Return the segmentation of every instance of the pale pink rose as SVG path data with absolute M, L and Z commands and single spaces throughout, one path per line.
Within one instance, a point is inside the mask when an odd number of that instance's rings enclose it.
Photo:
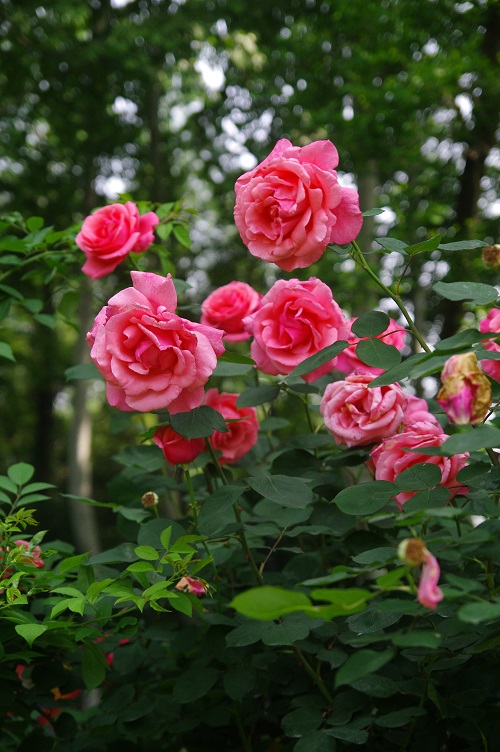
M 440 576 L 440 568 L 437 559 L 427 551 L 426 560 L 422 569 L 420 580 L 418 588 L 417 599 L 421 605 L 431 609 L 435 609 L 437 605 L 444 597 L 442 590 L 437 586 Z
M 196 596 L 201 597 L 205 595 L 206 591 L 205 587 L 201 581 L 194 578 L 188 577 L 183 577 L 175 584 L 175 589 L 191 593 Z
M 181 436 L 169 426 L 162 426 L 156 430 L 153 439 L 155 443 L 162 451 L 168 463 L 172 465 L 182 464 L 186 464 L 194 460 L 205 448 L 205 444 L 204 439 L 200 438 L 194 439 L 187 439 Z
M 93 327 L 86 337 L 91 349 L 91 358 L 106 381 L 106 393 L 109 403 L 121 410 L 146 412 L 166 408 L 171 414 L 192 409 L 201 405 L 204 397 L 204 386 L 215 368 L 218 356 L 224 352 L 222 341 L 223 333 L 219 330 L 183 319 L 174 313 L 178 301 L 171 275 L 164 277 L 151 273 L 131 271 L 133 285 L 115 295 L 96 317 Z
M 250 337 L 243 324 L 243 319 L 254 312 L 258 307 L 262 296 L 249 285 L 243 282 L 234 281 L 217 289 L 207 297 L 201 306 L 201 323 L 212 326 L 225 332 L 224 339 L 230 342 L 244 341 Z
M 406 398 L 399 384 L 369 388 L 374 375 L 361 372 L 356 372 L 347 376 L 345 380 L 331 383 L 326 387 L 320 406 L 320 410 L 326 426 L 333 436 L 337 444 L 345 444 L 350 447 L 370 444 L 394 434 L 401 425 L 406 404 Z
M 218 460 L 221 464 L 233 464 L 237 462 L 253 448 L 257 442 L 259 426 L 255 408 L 251 407 L 237 407 L 236 402 L 239 394 L 220 392 L 215 387 L 206 392 L 205 404 L 221 413 L 226 420 L 235 420 L 227 424 L 229 431 L 224 433 L 215 431 L 210 438 L 210 442 L 214 450 L 222 452 Z
M 159 220 L 155 212 L 149 212 L 141 217 L 137 207 L 133 202 L 128 201 L 124 204 L 112 204 L 99 209 L 84 220 L 81 230 L 76 237 L 75 241 L 79 248 L 85 252 L 87 260 L 81 270 L 92 279 L 98 279 L 110 273 L 125 259 L 129 252 L 139 253 L 146 250 L 152 242 L 154 236 L 153 231 Z
M 318 279 L 313 277 L 303 283 L 297 279 L 286 280 L 278 280 L 264 297 L 258 310 L 244 320 L 245 327 L 254 337 L 251 347 L 251 355 L 260 370 L 271 375 L 288 374 L 305 359 L 339 340 L 346 338 L 347 331 L 345 318 L 340 308 L 333 298 L 330 288 Z M 303 378 L 309 382 L 332 370 L 335 363 L 335 358 L 306 376 Z
M 479 328 L 482 333 L 497 333 L 500 339 L 500 308 L 492 308 L 487 315 L 479 324 Z M 481 363 L 482 370 L 489 376 L 495 380 L 500 382 L 500 360 L 482 360 Z M 492 339 L 482 341 L 485 349 L 496 353 L 500 352 L 500 343 Z
M 286 271 L 309 266 L 320 258 L 329 243 L 345 244 L 353 241 L 361 229 L 362 217 L 359 207 L 359 196 L 354 189 L 341 187 L 335 169 L 338 164 L 338 151 L 329 140 L 317 141 L 301 148 L 293 146 L 288 139 L 280 139 L 266 159 L 255 168 L 239 177 L 235 186 L 236 200 L 234 212 L 235 222 L 244 243 L 254 256 L 274 263 Z
M 352 318 L 348 323 L 350 331 L 347 340 L 351 345 L 339 354 L 336 360 L 335 367 L 340 371 L 347 374 L 351 373 L 356 369 L 361 369 L 376 376 L 383 373 L 384 369 L 369 366 L 363 363 L 358 357 L 356 353 L 356 346 L 361 340 L 369 338 L 359 338 L 354 335 L 351 328 L 357 318 Z M 390 324 L 385 331 L 376 337 L 386 344 L 394 346 L 400 351 L 404 348 L 405 342 L 405 329 L 394 321 L 392 319 Z
M 465 493 L 468 489 L 460 485 L 456 479 L 457 472 L 466 465 L 469 454 L 465 453 L 455 455 L 451 457 L 430 456 L 404 450 L 409 449 L 415 449 L 427 447 L 439 447 L 449 436 L 442 431 L 440 426 L 430 422 L 418 422 L 410 426 L 406 426 L 400 434 L 385 439 L 371 451 L 371 464 L 376 480 L 385 480 L 393 482 L 405 469 L 422 462 L 436 464 L 441 471 L 441 485 L 447 487 L 450 491 L 450 499 L 459 493 Z M 408 499 L 415 495 L 416 491 L 399 492 L 395 497 L 400 509 Z
M 411 395 L 407 397 L 407 405 L 404 412 L 403 421 L 404 424 L 410 426 L 418 422 L 428 422 L 433 423 L 441 429 L 439 422 L 435 416 L 431 413 L 429 411 L 427 403 L 425 399 Z

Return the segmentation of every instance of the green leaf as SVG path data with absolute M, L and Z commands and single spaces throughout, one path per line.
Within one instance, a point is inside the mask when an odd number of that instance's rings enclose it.
M 45 625 L 41 624 L 19 624 L 15 626 L 15 630 L 20 636 L 24 638 L 30 647 L 31 647 L 34 641 L 45 632 L 49 628 Z
M 433 631 L 421 629 L 415 629 L 414 631 L 405 633 L 397 632 L 391 635 L 391 640 L 396 646 L 404 648 L 411 647 L 424 647 L 434 649 L 440 645 L 443 639 L 441 635 Z
M 293 749 L 293 752 L 335 752 L 336 746 L 334 740 L 323 731 L 322 730 L 310 732 L 302 736 Z
M 303 707 L 292 711 L 285 715 L 281 723 L 284 733 L 289 737 L 299 737 L 309 732 L 317 730 L 322 724 L 324 719 L 320 710 L 316 708 Z
M 246 489 L 243 487 L 229 485 L 218 489 L 212 494 L 204 504 L 199 514 L 198 521 L 198 530 L 209 537 L 213 536 L 220 532 L 229 524 L 235 522 L 233 506 Z
M 13 354 L 13 352 L 10 345 L 4 342 L 0 342 L 0 356 L 13 362 L 17 362 Z
M 368 740 L 369 736 L 367 731 L 345 725 L 341 725 L 337 726 L 334 726 L 326 730 L 325 733 L 338 739 L 346 742 L 350 744 L 364 745 Z
M 83 654 L 81 664 L 82 676 L 87 690 L 91 690 L 97 688 L 105 679 L 108 668 L 105 656 L 95 644 L 87 642 L 87 648 Z
M 25 463 L 20 462 L 10 467 L 7 471 L 8 476 L 16 485 L 21 486 L 27 483 L 32 477 L 34 473 L 35 469 L 32 465 Z
M 37 216 L 33 216 L 28 218 L 26 222 L 26 226 L 29 232 L 35 232 L 43 227 L 44 221 L 42 217 Z
M 225 377 L 242 376 L 251 373 L 254 369 L 253 365 L 230 362 L 220 359 L 213 373 L 213 376 L 218 377 Z
M 350 683 L 350 686 L 357 690 L 357 691 L 372 697 L 381 698 L 389 697 L 399 692 L 400 688 L 396 682 L 387 677 L 374 674 L 369 674 Z
M 384 728 L 397 728 L 408 725 L 412 719 L 418 716 L 422 716 L 427 714 L 424 708 L 417 706 L 408 708 L 382 715 L 375 719 L 375 724 Z
M 233 352 L 226 350 L 223 355 L 219 358 L 219 362 L 225 362 L 255 366 L 255 361 L 251 357 L 239 353 Z
M 384 332 L 390 324 L 391 320 L 388 315 L 380 311 L 370 311 L 358 317 L 351 327 L 353 333 L 359 337 L 373 337 Z
M 85 363 L 73 366 L 64 370 L 66 381 L 94 379 L 102 379 L 102 377 L 94 363 L 90 362 L 91 363 Z
M 430 251 L 437 249 L 439 245 L 441 240 L 441 236 L 437 233 L 436 235 L 428 239 L 417 244 L 410 245 L 406 247 L 406 252 L 411 255 L 423 252 Z
M 375 513 L 384 507 L 399 491 L 398 487 L 395 484 L 388 481 L 374 481 L 350 487 L 341 490 L 333 500 L 340 510 L 346 514 L 355 515 L 366 515 Z
M 412 512 L 435 508 L 439 508 L 443 507 L 449 502 L 450 492 L 448 488 L 443 486 L 438 486 L 434 488 L 423 490 L 417 493 L 404 504 L 404 513 Z
M 230 604 L 237 612 L 250 618 L 261 620 L 270 620 L 277 619 L 287 614 L 311 608 L 311 602 L 307 596 L 301 593 L 272 586 L 264 586 L 248 590 L 236 596 Z
M 252 691 L 255 685 L 257 677 L 256 671 L 249 666 L 231 668 L 225 672 L 223 681 L 226 694 L 232 699 L 240 702 L 246 694 Z
M 399 364 L 401 360 L 401 352 L 395 347 L 375 338 L 360 341 L 356 346 L 356 354 L 360 360 L 370 366 L 386 370 Z
M 189 439 L 209 437 L 215 430 L 224 433 L 230 431 L 223 417 L 219 412 L 208 406 L 202 406 L 187 412 L 183 412 L 170 416 L 171 428 L 185 438 Z
M 401 614 L 387 613 L 378 611 L 376 607 L 364 609 L 361 613 L 357 613 L 347 619 L 350 630 L 356 634 L 368 634 L 380 631 L 396 623 L 401 618 Z
M 57 316 L 46 314 L 35 314 L 34 319 L 39 323 L 51 329 L 54 329 L 58 322 Z
M 303 508 L 309 505 L 313 500 L 313 494 L 311 489 L 303 478 L 294 477 L 283 475 L 265 475 L 261 476 L 255 476 L 248 479 L 248 483 L 252 489 L 264 497 L 284 507 L 299 508 Z
M 280 388 L 277 386 L 263 385 L 264 386 L 253 387 L 248 389 L 239 396 L 236 403 L 238 407 L 251 407 L 260 405 L 267 402 L 271 402 L 279 396 L 280 392 Z
M 498 296 L 498 292 L 495 287 L 483 283 L 465 282 L 458 282 L 452 283 L 438 282 L 434 284 L 432 289 L 443 297 L 453 301 L 469 300 L 474 305 L 487 305 L 496 301 Z
M 159 557 L 159 553 L 154 548 L 150 546 L 143 545 L 141 546 L 137 546 L 134 550 L 135 554 L 141 559 L 148 561 L 156 561 Z
M 188 249 L 192 248 L 191 247 L 191 243 L 189 233 L 189 231 L 187 227 L 183 225 L 176 224 L 173 229 L 173 233 L 175 237 L 181 245 Z
M 373 673 L 390 661 L 394 657 L 394 652 L 390 649 L 382 651 L 366 650 L 362 649 L 352 654 L 338 670 L 335 679 L 335 687 L 337 688 L 345 684 L 349 684 L 362 676 Z
M 207 667 L 199 667 L 183 671 L 175 683 L 173 690 L 173 696 L 176 701 L 182 704 L 197 702 L 207 694 L 218 679 L 219 673 L 215 668 Z
M 394 251 L 402 253 L 405 253 L 405 249 L 407 248 L 407 243 L 397 239 L 389 237 L 383 237 L 379 238 L 376 238 L 376 242 L 382 246 L 383 248 L 392 252 Z
M 477 240 L 467 240 L 465 241 L 461 241 L 441 244 L 438 246 L 439 250 L 450 251 L 473 250 L 481 248 L 489 245 L 483 241 Z
M 475 602 L 466 604 L 460 607 L 457 614 L 460 621 L 472 624 L 479 624 L 483 622 L 494 622 L 500 620 L 500 602 L 484 602 L 475 601 Z
M 376 216 L 384 213 L 384 209 L 377 208 L 373 208 L 371 209 L 365 210 L 362 214 L 363 217 L 367 217 Z
M 161 544 L 165 550 L 168 550 L 169 548 L 170 543 L 172 535 L 172 526 L 170 526 L 166 528 L 160 533 L 160 540 Z
M 418 353 L 408 358 L 404 361 L 386 371 L 388 372 L 382 374 L 369 383 L 368 387 L 376 387 L 391 384 L 399 381 L 404 378 L 411 376 L 413 368 L 429 358 L 428 354 L 423 353 Z
M 362 552 L 352 558 L 354 562 L 365 565 L 380 564 L 384 564 L 396 556 L 397 552 L 395 547 L 379 547 Z
M 291 378 L 305 375 L 313 371 L 328 362 L 349 346 L 348 341 L 340 340 L 322 349 L 317 353 L 309 357 L 293 369 L 291 373 L 286 378 L 286 380 Z
M 487 425 L 481 425 L 474 429 L 471 427 L 467 432 L 455 434 L 449 438 L 439 447 L 424 447 L 414 450 L 421 454 L 433 456 L 452 456 L 459 453 L 475 451 L 484 448 L 492 448 L 500 446 L 500 429 Z
M 406 491 L 421 490 L 429 489 L 434 487 L 440 483 L 442 479 L 442 473 L 440 468 L 434 464 L 430 463 L 420 463 L 410 467 L 405 470 L 396 478 L 395 482 L 399 489 Z
M 166 241 L 170 236 L 174 227 L 173 223 L 162 224 L 158 225 L 155 229 L 156 234 L 163 240 Z

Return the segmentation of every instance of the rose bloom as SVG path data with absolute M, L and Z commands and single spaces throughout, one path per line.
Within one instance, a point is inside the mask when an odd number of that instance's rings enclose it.
M 435 609 L 437 605 L 444 597 L 442 590 L 437 586 L 440 576 L 440 568 L 437 559 L 427 551 L 426 560 L 423 566 L 417 593 L 417 599 L 420 604 L 431 609 Z
M 110 404 L 122 410 L 147 412 L 159 409 L 168 409 L 171 414 L 192 409 L 203 404 L 204 386 L 217 364 L 217 357 L 223 353 L 222 332 L 211 327 L 191 322 L 176 315 L 177 296 L 171 276 L 164 277 L 151 273 L 131 271 L 133 285 L 115 295 L 96 317 L 93 327 L 86 337 L 91 349 L 91 358 L 106 381 L 106 395 Z
M 406 404 L 406 398 L 399 384 L 370 388 L 368 386 L 373 379 L 373 375 L 356 371 L 344 380 L 331 383 L 326 388 L 319 408 L 326 426 L 333 436 L 337 444 L 345 444 L 349 447 L 367 445 L 394 434 L 401 425 Z
M 348 374 L 353 372 L 356 369 L 360 369 L 375 376 L 383 373 L 384 369 L 369 366 L 363 363 L 358 357 L 356 353 L 356 345 L 363 339 L 369 338 L 359 338 L 354 335 L 351 330 L 346 340 L 352 344 L 337 356 L 335 366 L 338 370 Z M 391 322 L 385 331 L 376 337 L 386 344 L 394 346 L 399 350 L 403 350 L 405 343 L 405 329 L 392 319 Z M 348 323 L 349 330 L 357 318 L 352 318 Z
M 287 139 L 281 139 L 265 160 L 252 170 L 239 177 L 235 185 L 236 200 L 234 212 L 235 222 L 243 241 L 252 255 L 275 264 L 286 271 L 309 266 L 318 260 L 330 243 L 345 244 L 353 241 L 361 229 L 362 217 L 359 207 L 359 196 L 354 189 L 340 187 L 335 169 L 339 162 L 337 148 L 329 140 L 317 141 L 301 148 L 293 146 Z
M 75 241 L 79 248 L 85 252 L 87 260 L 81 270 L 92 279 L 98 279 L 110 273 L 125 259 L 129 252 L 139 253 L 145 251 L 151 244 L 154 236 L 153 231 L 159 220 L 155 212 L 149 212 L 141 217 L 137 207 L 133 202 L 128 201 L 124 204 L 112 204 L 99 209 L 84 220 L 81 230 L 76 237 Z
M 244 320 L 245 327 L 254 337 L 251 347 L 251 355 L 260 370 L 271 375 L 288 374 L 305 359 L 337 341 L 345 338 L 347 334 L 345 318 L 340 308 L 333 298 L 330 288 L 318 279 L 313 277 L 303 283 L 297 279 L 286 280 L 278 280 L 263 298 L 258 310 Z M 303 378 L 307 381 L 313 381 L 334 368 L 335 358 Z
M 40 568 L 44 566 L 44 562 L 41 556 L 41 548 L 37 545 L 30 550 L 30 544 L 27 540 L 19 539 L 14 542 L 14 546 L 18 547 L 22 546 L 27 555 L 21 555 L 17 561 L 24 565 L 33 566 L 36 568 Z M 2 575 L 2 579 L 8 579 L 13 573 L 14 569 L 8 568 Z M 0 567 L 3 560 L 3 550 L 0 546 Z M 9 552 L 9 547 L 7 547 L 7 552 Z
M 215 387 L 206 392 L 205 404 L 221 413 L 226 420 L 234 419 L 234 422 L 227 423 L 229 431 L 224 433 L 215 431 L 210 438 L 210 442 L 214 450 L 222 451 L 222 456 L 218 457 L 220 464 L 233 464 L 239 461 L 244 455 L 248 453 L 257 442 L 259 426 L 255 408 L 251 407 L 237 407 L 236 402 L 239 395 L 225 392 L 220 392 Z
M 385 480 L 393 482 L 403 471 L 412 466 L 421 463 L 429 463 L 436 464 L 441 470 L 441 485 L 450 489 L 450 499 L 459 493 L 465 493 L 467 488 L 460 486 L 456 479 L 457 472 L 467 464 L 468 453 L 457 454 L 451 457 L 430 456 L 404 450 L 428 447 L 439 447 L 449 436 L 442 431 L 440 426 L 430 422 L 418 422 L 412 425 L 406 426 L 400 434 L 385 439 L 376 447 L 372 451 L 370 465 L 374 471 L 375 480 Z M 416 491 L 405 491 L 394 496 L 400 509 L 408 499 L 415 495 Z
M 204 439 L 200 438 L 196 439 L 187 439 L 181 436 L 169 426 L 164 426 L 157 429 L 152 439 L 162 451 L 168 463 L 172 465 L 183 464 L 187 464 L 196 458 L 205 448 L 205 444 Z
M 492 308 L 487 315 L 479 324 L 479 328 L 482 333 L 496 333 L 500 336 L 500 308 Z M 500 382 L 500 360 L 481 360 L 482 370 L 489 376 L 495 380 Z M 496 353 L 500 352 L 500 344 L 492 339 L 483 340 L 483 345 L 485 349 Z
M 196 596 L 200 597 L 204 596 L 206 592 L 205 588 L 203 584 L 200 580 L 194 578 L 188 577 L 183 577 L 175 584 L 175 589 L 191 593 Z
M 224 340 L 231 342 L 238 342 L 246 340 L 250 337 L 243 324 L 243 319 L 255 311 L 258 307 L 262 296 L 249 285 L 243 282 L 234 281 L 217 289 L 209 295 L 201 305 L 201 323 L 224 330 Z
M 418 422 L 428 422 L 433 423 L 441 429 L 439 422 L 435 416 L 431 413 L 429 411 L 427 403 L 425 399 L 411 395 L 407 397 L 407 405 L 404 412 L 403 421 L 404 424 L 410 426 Z

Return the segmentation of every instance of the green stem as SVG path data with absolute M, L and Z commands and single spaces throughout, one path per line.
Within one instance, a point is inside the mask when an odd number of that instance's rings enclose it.
M 189 493 L 190 505 L 192 512 L 194 529 L 197 530 L 198 516 L 198 509 L 191 476 L 189 470 L 189 466 L 184 466 L 184 473 Z M 201 543 L 204 549 L 211 561 L 211 565 L 216 577 L 217 575 L 217 569 L 213 560 L 213 557 L 205 541 L 203 539 Z
M 256 564 L 248 544 L 248 542 L 245 534 L 240 510 L 236 502 L 233 505 L 233 510 L 237 521 L 239 525 L 239 538 L 247 559 L 257 582 L 259 586 L 263 586 L 265 584 L 262 576 Z M 219 463 L 212 446 L 208 438 L 204 439 L 212 461 L 215 466 L 221 480 L 224 485 L 229 485 L 223 470 Z
M 334 704 L 333 698 L 319 675 L 311 666 L 299 648 L 294 645 L 293 647 L 294 651 L 303 667 L 318 688 L 325 699 L 330 705 Z
M 426 353 L 431 353 L 431 350 L 418 330 L 413 321 L 409 313 L 403 303 L 399 295 L 392 292 L 379 278 L 367 263 L 357 243 L 354 240 L 352 243 L 354 251 L 350 254 L 354 261 L 358 263 L 376 283 L 396 304 L 404 316 L 413 335 Z
M 39 253 L 29 257 L 25 259 L 0 275 L 0 282 L 1 282 L 12 274 L 19 269 L 29 264 L 37 261 L 44 256 L 55 253 L 55 251 L 51 250 L 52 251 L 46 250 Z

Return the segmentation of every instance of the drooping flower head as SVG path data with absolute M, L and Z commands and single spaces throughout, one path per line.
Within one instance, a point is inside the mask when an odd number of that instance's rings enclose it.
M 329 243 L 345 244 L 353 241 L 361 229 L 362 221 L 358 194 L 354 189 L 341 187 L 335 169 L 339 163 L 337 148 L 328 140 L 317 141 L 301 148 L 294 146 L 286 139 L 281 139 L 264 161 L 238 179 L 235 186 L 236 199 L 234 218 L 242 239 L 252 255 L 273 263 L 286 271 L 309 266 L 321 257 Z

